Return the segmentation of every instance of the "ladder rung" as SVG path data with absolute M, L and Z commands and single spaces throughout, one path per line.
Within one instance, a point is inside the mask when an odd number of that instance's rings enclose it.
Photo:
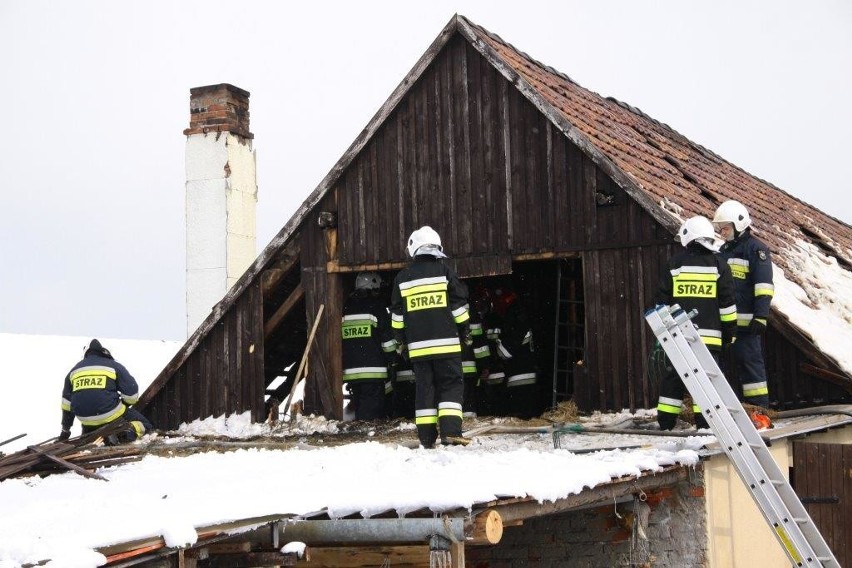
M 738 413 L 742 412 L 742 409 L 741 408 L 731 407 L 727 407 L 727 410 L 731 413 Z
M 793 521 L 798 524 L 807 524 L 809 521 L 809 519 L 805 518 L 793 518 Z
M 786 482 L 782 480 L 770 480 L 770 483 L 773 485 L 777 486 L 781 486 L 785 485 Z

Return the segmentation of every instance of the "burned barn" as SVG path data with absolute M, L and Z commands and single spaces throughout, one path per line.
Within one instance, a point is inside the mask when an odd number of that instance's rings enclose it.
M 509 285 L 518 291 L 533 322 L 541 409 L 570 398 L 583 410 L 654 408 L 658 392 L 646 375 L 646 358 L 654 340 L 642 317 L 658 284 L 662 262 L 679 246 L 673 239 L 681 220 L 696 214 L 710 215 L 726 199 L 739 199 L 751 208 L 756 234 L 770 246 L 778 269 L 806 291 L 812 288 L 796 262 L 802 249 L 848 273 L 852 267 L 851 227 L 739 168 L 627 104 L 590 91 L 461 16 L 455 15 L 342 157 L 193 334 L 141 398 L 140 405 L 158 426 L 166 428 L 200 417 L 250 410 L 255 420 L 263 420 L 268 386 L 281 375 L 290 377 L 278 394 L 284 396 L 299 371 L 306 377 L 305 411 L 338 418 L 342 413 L 340 320 L 343 303 L 359 270 L 375 270 L 388 281 L 406 264 L 405 241 L 412 230 L 427 224 L 438 230 L 453 267 L 468 284 Z M 775 306 L 765 342 L 772 404 L 782 408 L 850 400 L 850 369 L 826 352 L 788 315 Z M 232 121 L 213 121 L 195 132 L 205 137 L 239 129 L 245 117 L 236 112 Z

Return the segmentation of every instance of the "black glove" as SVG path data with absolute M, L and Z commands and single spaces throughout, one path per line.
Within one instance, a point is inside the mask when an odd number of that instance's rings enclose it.
M 70 430 L 67 430 L 63 429 L 58 437 L 58 441 L 64 441 L 69 439 L 70 437 Z
M 762 336 L 766 331 L 766 324 L 760 321 L 756 318 L 753 318 L 750 323 L 748 328 L 750 333 L 754 335 Z

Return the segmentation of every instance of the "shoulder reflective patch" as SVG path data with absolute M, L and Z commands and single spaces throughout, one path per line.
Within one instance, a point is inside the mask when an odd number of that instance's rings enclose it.
M 766 251 L 762 250 L 759 250 L 758 252 L 758 256 L 762 262 L 767 260 L 767 256 Z

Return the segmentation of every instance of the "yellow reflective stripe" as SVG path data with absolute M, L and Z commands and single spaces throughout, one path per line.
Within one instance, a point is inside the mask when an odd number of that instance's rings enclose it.
M 669 405 L 662 403 L 658 403 L 657 409 L 659 413 L 660 412 L 671 414 L 680 414 L 680 407 Z
M 447 408 L 443 408 L 438 410 L 438 417 L 456 416 L 462 419 L 463 415 L 463 411 L 461 409 Z
M 428 284 L 416 286 L 409 288 L 400 290 L 402 297 L 419 294 L 438 291 L 446 291 L 448 287 L 448 283 L 444 282 L 442 283 Z
M 765 326 L 767 325 L 767 320 L 763 318 L 753 318 L 757 321 L 761 323 Z
M 85 367 L 71 373 L 71 379 L 82 377 L 101 376 L 105 376 L 108 378 L 115 380 L 116 378 L 116 370 L 105 367 L 99 367 L 95 368 L 91 367 Z
M 695 404 L 694 403 L 692 408 L 694 413 L 697 414 L 701 414 L 701 410 L 699 406 Z
M 463 361 L 462 367 L 463 373 L 476 373 L 477 369 L 476 364 L 475 362 L 467 361 Z
M 136 434 L 137 439 L 143 436 L 145 432 L 145 428 L 141 421 L 131 421 L 130 423 L 134 430 Z
M 404 329 L 405 327 L 404 321 L 402 321 L 392 320 L 391 325 L 392 328 L 397 329 Z
M 737 321 L 737 314 L 738 313 L 734 312 L 733 313 L 727 314 L 721 314 L 719 319 L 723 322 Z
M 109 423 L 122 416 L 125 412 L 127 407 L 123 403 L 118 407 L 115 412 L 106 416 L 87 418 L 78 417 L 82 425 L 89 426 L 98 426 Z
M 70 411 L 71 409 L 69 401 L 63 400 L 61 404 L 61 409 L 64 411 Z
M 751 397 L 755 396 L 768 395 L 768 389 L 767 385 L 762 387 L 751 389 L 747 389 L 749 390 L 744 389 L 743 393 L 745 397 Z
M 416 358 L 431 355 L 454 353 L 461 353 L 461 348 L 460 343 L 456 345 L 439 346 L 422 348 L 411 350 L 409 352 L 409 358 Z
M 755 293 L 755 297 L 764 296 L 768 296 L 773 297 L 774 295 L 774 289 L 767 289 L 763 288 L 759 289 L 756 286 Z
M 431 415 L 429 416 L 421 416 L 415 418 L 415 425 L 422 425 L 437 424 L 439 418 L 435 415 Z
M 707 345 L 721 346 L 722 344 L 722 340 L 721 338 L 713 337 L 702 336 L 701 338 L 703 343 Z
M 459 315 L 454 317 L 454 320 L 456 324 L 460 324 L 465 322 L 469 320 L 470 316 L 469 312 L 465 310 L 465 312 Z

